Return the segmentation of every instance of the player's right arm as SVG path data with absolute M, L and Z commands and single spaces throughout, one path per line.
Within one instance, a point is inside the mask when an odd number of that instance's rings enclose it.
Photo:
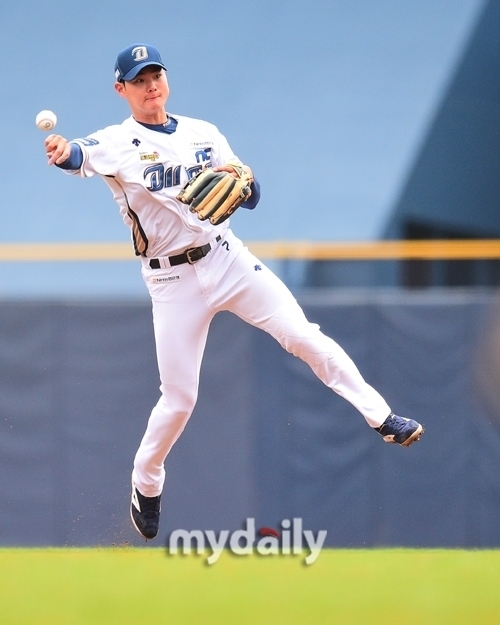
M 83 154 L 80 146 L 67 140 L 63 137 L 59 135 L 50 135 L 45 142 L 49 165 L 55 165 L 63 169 L 70 170 L 79 170 L 83 161 Z

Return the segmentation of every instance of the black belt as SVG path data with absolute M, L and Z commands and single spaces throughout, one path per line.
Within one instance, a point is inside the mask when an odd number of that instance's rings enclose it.
M 210 242 L 202 246 L 188 249 L 184 253 L 169 257 L 168 258 L 170 265 L 174 266 L 186 263 L 193 264 L 203 258 L 210 252 L 212 248 Z M 155 269 L 161 268 L 160 260 L 155 258 L 150 260 L 149 263 L 150 268 Z M 221 239 L 221 235 L 218 235 L 215 240 L 218 243 Z

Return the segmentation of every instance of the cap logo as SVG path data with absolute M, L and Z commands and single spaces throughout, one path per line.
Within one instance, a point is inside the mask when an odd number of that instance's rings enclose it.
M 142 61 L 148 58 L 148 54 L 147 49 L 145 46 L 140 46 L 133 48 L 133 49 L 131 53 L 133 57 L 136 62 Z

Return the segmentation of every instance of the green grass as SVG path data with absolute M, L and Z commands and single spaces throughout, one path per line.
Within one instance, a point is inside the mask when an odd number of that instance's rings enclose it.
M 214 566 L 207 566 L 203 556 L 169 556 L 164 549 L 115 547 L 96 549 L 0 549 L 0 622 L 4 625 L 108 625 L 149 624 L 314 625 L 319 624 L 352 625 L 434 625 L 483 625 L 500 623 L 500 551 L 429 550 L 423 549 L 324 550 L 312 566 L 304 566 L 302 556 L 235 556 L 225 552 Z

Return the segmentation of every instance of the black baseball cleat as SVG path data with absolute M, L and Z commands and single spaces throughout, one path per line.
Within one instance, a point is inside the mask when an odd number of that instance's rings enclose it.
M 161 495 L 154 497 L 146 497 L 141 494 L 132 481 L 132 493 L 130 513 L 132 522 L 137 531 L 147 540 L 155 538 L 157 536 L 159 528 L 159 522 L 161 507 L 160 501 Z
M 384 441 L 390 443 L 395 443 L 406 447 L 410 446 L 413 442 L 418 441 L 424 432 L 424 427 L 414 420 L 399 416 L 391 413 L 380 427 L 374 429 L 383 436 Z

